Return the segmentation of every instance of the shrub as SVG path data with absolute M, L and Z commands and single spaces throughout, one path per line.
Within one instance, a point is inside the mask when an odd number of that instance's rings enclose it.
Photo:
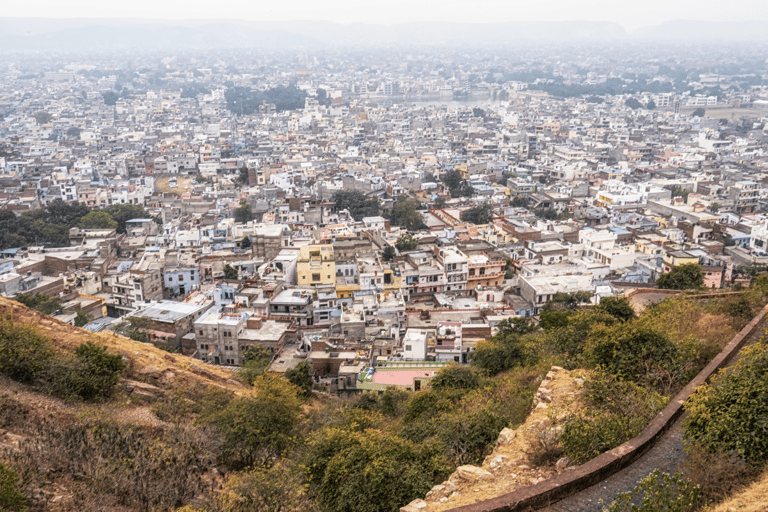
M 19 477 L 15 472 L 0 460 L 0 510 L 11 512 L 27 512 L 26 500 L 23 494 L 16 487 Z
M 120 510 L 124 507 L 133 510 L 169 510 L 189 502 L 197 496 L 209 490 L 211 475 L 206 473 L 214 464 L 215 447 L 211 436 L 197 429 L 185 428 L 173 428 L 158 433 L 127 424 L 77 424 L 65 427 L 52 422 L 30 429 L 30 439 L 21 443 L 18 451 L 10 454 L 12 462 L 24 476 L 25 481 L 40 481 L 50 477 L 40 474 L 42 467 L 53 473 L 78 476 L 77 499 L 94 505 L 93 510 Z
M 36 332 L 33 328 L 20 325 L 4 320 L 0 322 L 0 372 L 14 380 L 26 384 L 32 384 L 50 366 L 55 354 L 49 340 Z
M 283 512 L 311 512 L 317 509 L 307 495 L 302 477 L 283 462 L 268 468 L 258 468 L 244 472 L 236 473 L 229 477 L 219 494 L 216 496 L 214 510 L 222 512 L 278 511 Z
M 560 434 L 557 430 L 539 425 L 530 429 L 529 434 L 529 439 L 530 447 L 525 453 L 531 465 L 535 467 L 550 466 L 556 463 L 563 453 L 563 447 L 560 441 Z
M 596 328 L 592 330 L 586 341 L 584 355 L 586 360 L 594 366 L 600 366 L 609 372 L 627 379 L 650 382 L 660 378 L 660 374 L 666 370 L 665 365 L 677 357 L 677 348 L 666 335 L 659 331 L 646 327 L 633 325 L 617 324 L 616 326 Z
M 469 390 L 477 388 L 480 384 L 480 377 L 476 369 L 468 366 L 452 363 L 441 369 L 430 381 L 430 387 L 435 391 L 439 393 L 446 390 Z
M 768 436 L 764 435 L 768 427 L 768 346 L 763 338 L 759 343 L 742 351 L 740 360 L 727 372 L 722 371 L 708 384 L 698 387 L 685 404 L 687 414 L 684 424 L 684 435 L 686 439 L 697 442 L 713 452 L 719 447 L 736 454 L 751 464 L 761 464 L 768 461 Z
M 262 375 L 253 382 L 257 393 L 252 397 L 240 397 L 233 399 L 224 409 L 204 411 L 198 419 L 198 423 L 211 425 L 218 431 L 222 439 L 221 458 L 224 463 L 235 469 L 240 469 L 269 463 L 291 446 L 294 440 L 293 435 L 301 410 L 296 388 L 280 377 L 269 375 Z
M 317 432 L 310 438 L 305 467 L 311 490 L 319 499 L 324 509 L 363 512 L 393 511 L 414 499 L 425 495 L 432 487 L 449 473 L 449 468 L 438 446 L 433 443 L 412 443 L 392 434 L 375 429 L 359 430 L 348 430 L 336 427 L 330 427 Z
M 561 438 L 565 453 L 572 460 L 578 463 L 583 463 L 629 440 L 639 434 L 666 402 L 665 398 L 653 391 L 628 381 L 623 381 L 614 375 L 598 370 L 585 382 L 584 400 L 586 408 L 578 415 L 571 417 L 565 421 Z
M 619 494 L 614 502 L 607 508 L 607 512 L 693 512 L 703 505 L 700 489 L 686 481 L 681 475 L 677 474 L 671 476 L 667 473 L 662 473 L 657 469 L 640 481 L 633 491 Z M 638 498 L 640 498 L 640 504 L 636 505 Z
M 310 373 L 312 367 L 308 361 L 302 361 L 293 368 L 288 369 L 284 374 L 288 381 L 299 389 L 301 395 L 306 397 L 311 395 L 313 382 Z
M 245 383 L 250 385 L 261 375 L 265 372 L 272 360 L 273 355 L 270 350 L 256 346 L 251 346 L 244 352 L 243 359 L 243 364 L 237 371 L 238 379 Z
M 636 314 L 627 297 L 603 297 L 595 308 L 597 310 L 603 311 L 609 314 L 618 320 L 623 321 L 627 321 L 635 318 Z

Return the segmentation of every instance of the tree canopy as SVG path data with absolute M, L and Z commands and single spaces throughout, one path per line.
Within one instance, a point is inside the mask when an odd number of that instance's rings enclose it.
M 264 101 L 268 104 L 274 104 L 277 111 L 280 112 L 288 110 L 294 110 L 303 108 L 305 104 L 306 92 L 293 86 L 279 86 L 262 91 L 260 90 L 237 86 L 228 88 L 225 92 L 225 97 L 228 110 L 235 114 L 244 115 L 248 115 L 258 112 L 258 108 Z
M 118 223 L 110 215 L 110 214 L 104 211 L 92 211 L 81 218 L 78 224 L 79 227 L 85 229 L 117 229 Z
M 452 197 L 470 197 L 474 195 L 475 191 L 468 181 L 463 178 L 461 172 L 455 169 L 445 173 L 442 178 L 442 181 L 449 190 Z
M 403 233 L 396 242 L 396 246 L 399 251 L 410 251 L 415 250 L 418 245 L 418 243 L 410 233 Z
M 374 197 L 368 197 L 362 192 L 355 190 L 348 191 L 342 190 L 335 193 L 332 197 L 332 201 L 334 204 L 334 211 L 338 212 L 346 209 L 355 220 L 359 221 L 366 217 L 371 217 L 379 215 L 380 209 L 378 198 Z
M 487 224 L 491 222 L 493 217 L 493 206 L 489 203 L 483 203 L 485 204 L 478 205 L 462 212 L 460 218 L 463 221 L 475 224 Z
M 421 204 L 416 200 L 401 194 L 394 204 L 392 210 L 389 214 L 391 225 L 403 227 L 411 231 L 417 231 L 426 228 L 421 215 L 417 210 Z
M 656 283 L 659 288 L 665 289 L 682 290 L 699 288 L 703 285 L 704 277 L 703 272 L 700 265 L 693 263 L 683 264 L 674 267 L 670 272 L 661 275 L 657 278 Z
M 239 207 L 234 210 L 234 219 L 236 223 L 245 223 L 249 222 L 253 220 L 253 215 L 251 205 L 243 199 L 241 199 Z

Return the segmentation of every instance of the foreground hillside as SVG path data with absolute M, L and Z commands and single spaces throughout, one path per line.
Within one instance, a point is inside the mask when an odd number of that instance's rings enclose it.
M 541 326 L 521 317 L 501 323 L 498 334 L 477 346 L 470 365 L 449 365 L 433 377 L 428 388 L 414 393 L 396 388 L 343 400 L 315 394 L 301 382 L 261 372 L 236 374 L 109 333 L 96 335 L 61 323 L 0 298 L 0 500 L 0 504 L 13 511 L 166 511 L 246 512 L 251 510 L 380 512 L 395 511 L 415 499 L 426 497 L 432 511 L 497 495 L 510 485 L 524 486 L 586 461 L 636 435 L 667 402 L 761 307 L 766 297 L 762 288 L 718 299 L 673 298 L 636 315 L 626 298 L 614 298 L 588 310 L 580 307 L 578 297 L 564 296 L 542 315 Z M 484 475 L 491 485 L 483 491 L 465 478 L 468 473 Z M 573 397 L 579 411 L 553 406 L 551 400 Z M 563 368 L 545 377 L 554 366 Z

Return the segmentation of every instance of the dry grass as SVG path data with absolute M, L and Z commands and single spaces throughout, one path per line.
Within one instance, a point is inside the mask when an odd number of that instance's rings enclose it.
M 709 512 L 765 512 L 768 508 L 768 470 L 762 476 L 762 477 L 743 490 L 739 492 L 720 504 L 708 509 Z
M 105 346 L 110 352 L 119 354 L 127 358 L 126 378 L 150 383 L 163 389 L 198 386 L 204 387 L 212 385 L 222 387 L 241 395 L 250 394 L 250 389 L 236 380 L 232 372 L 222 367 L 207 365 L 189 357 L 166 352 L 150 344 L 141 343 L 110 332 L 95 333 L 69 325 L 27 308 L 16 302 L 0 297 L 0 316 L 13 322 L 35 326 L 40 334 L 50 339 L 58 350 L 72 352 L 82 343 L 89 341 Z

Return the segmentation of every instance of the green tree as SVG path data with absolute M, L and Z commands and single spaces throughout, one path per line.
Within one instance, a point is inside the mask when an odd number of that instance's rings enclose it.
M 521 321 L 516 320 L 505 320 L 499 324 L 499 331 L 489 340 L 484 340 L 477 343 L 475 350 L 470 353 L 470 361 L 471 365 L 480 369 L 492 376 L 524 364 L 526 359 L 525 343 L 522 336 L 534 331 L 534 326 L 529 322 Z
M 678 349 L 665 334 L 660 331 L 630 324 L 617 324 L 613 326 L 593 328 L 586 342 L 584 353 L 586 360 L 594 366 L 602 367 L 611 373 L 627 379 L 647 382 L 658 377 L 664 370 L 666 365 L 675 358 Z
M 246 471 L 233 473 L 227 480 L 219 493 L 215 497 L 215 510 L 221 512 L 251 512 L 255 511 L 276 512 L 315 512 L 318 508 L 308 497 L 301 473 L 291 468 L 285 460 L 281 460 L 271 467 L 260 467 Z M 176 512 L 183 512 L 181 508 Z
M 716 202 L 712 202 L 708 207 L 709 211 L 713 213 L 717 213 L 721 206 L 720 204 Z
M 151 216 L 142 206 L 133 204 L 113 204 L 105 210 L 117 223 L 117 233 L 126 233 L 126 222 L 130 220 L 150 218 Z
M 326 90 L 322 88 L 318 88 L 316 97 L 318 102 L 322 106 L 329 106 L 332 102 L 332 98 L 328 94 Z
M 445 173 L 442 178 L 442 181 L 449 190 L 452 197 L 470 197 L 474 195 L 474 190 L 467 180 L 465 180 L 459 170 L 454 169 Z
M 226 264 L 223 269 L 224 274 L 224 278 L 228 280 L 236 280 L 239 278 L 239 274 L 237 270 L 229 264 Z
M 420 206 L 419 202 L 402 194 L 395 202 L 392 210 L 390 214 L 390 222 L 392 226 L 396 226 L 403 227 L 410 231 L 416 231 L 427 228 L 423 221 L 421 214 L 417 211 Z
M 261 375 L 266 371 L 273 358 L 273 354 L 271 350 L 256 346 L 250 346 L 245 351 L 243 355 L 243 364 L 238 370 L 238 378 L 242 381 L 250 385 Z
M 648 110 L 654 110 L 656 109 L 656 105 L 655 103 L 652 99 L 650 100 L 649 100 L 645 107 Z
M 125 364 L 119 354 L 111 354 L 103 347 L 89 341 L 80 345 L 75 352 L 75 358 L 72 365 L 64 368 L 54 384 L 58 394 L 62 396 L 76 396 L 84 400 L 92 400 L 103 397 L 108 397 L 117 383 L 124 368 Z
M 92 211 L 80 219 L 78 226 L 83 229 L 117 229 L 118 223 L 106 211 Z
M 386 245 L 383 251 L 382 252 L 382 260 L 386 261 L 390 261 L 393 260 L 396 255 L 395 249 L 394 247 L 390 245 Z
M 41 110 L 35 113 L 34 116 L 36 123 L 40 125 L 46 124 L 51 122 L 53 117 L 50 113 Z
M 89 314 L 82 311 L 78 311 L 75 318 L 74 325 L 78 327 L 83 327 L 91 321 L 93 317 Z
M 693 117 L 704 117 L 705 115 L 705 109 L 703 108 L 698 108 L 694 110 L 691 115 Z
M 400 252 L 407 251 L 411 251 L 415 249 L 418 245 L 418 243 L 410 233 L 402 233 L 396 242 L 395 246 Z
M 245 166 L 243 166 L 239 169 L 238 182 L 244 185 L 248 185 L 249 183 L 249 169 Z
M 69 128 L 68 128 L 66 132 L 65 132 L 68 137 L 73 138 L 79 138 L 80 135 L 82 131 L 80 128 L 76 127 L 71 127 Z
M 57 298 L 38 293 L 34 295 L 28 294 L 20 293 L 16 295 L 15 300 L 28 307 L 46 315 L 52 315 L 61 308 L 61 303 Z
M 378 198 L 374 197 L 368 197 L 362 192 L 355 190 L 348 191 L 342 190 L 337 192 L 333 195 L 331 200 L 334 204 L 333 212 L 338 212 L 342 210 L 348 210 L 350 214 L 356 221 L 360 221 L 365 217 L 370 217 L 379 215 L 380 209 Z
M 692 263 L 678 265 L 669 272 L 661 275 L 657 278 L 656 283 L 660 289 L 664 289 L 683 290 L 699 288 L 703 285 L 704 277 L 703 272 L 700 265 Z
M 510 202 L 510 206 L 516 207 L 527 208 L 529 203 L 528 196 L 524 195 L 518 195 L 513 198 Z
M 203 411 L 198 418 L 199 423 L 208 424 L 216 428 L 222 438 L 221 455 L 222 461 L 232 468 L 239 469 L 263 465 L 270 465 L 282 454 L 293 445 L 295 438 L 294 434 L 301 414 L 301 402 L 297 394 L 297 389 L 283 378 L 273 375 L 265 374 L 258 377 L 253 384 L 255 392 L 251 397 L 235 397 L 223 410 L 219 408 Z
M 643 108 L 643 106 L 637 99 L 633 98 L 627 98 L 629 99 L 625 100 L 625 105 L 630 108 L 634 110 L 638 109 Z
M 241 199 L 239 207 L 234 210 L 234 219 L 236 223 L 245 223 L 249 222 L 253 220 L 253 215 L 251 206 L 245 199 Z
M 302 396 L 310 396 L 312 392 L 312 387 L 313 383 L 311 373 L 312 367 L 308 361 L 301 361 L 293 368 L 288 369 L 284 374 L 288 381 L 299 389 Z
M 241 248 L 246 250 L 252 247 L 252 243 L 250 237 L 246 235 L 241 241 Z
M 624 297 L 603 297 L 595 308 L 597 310 L 606 312 L 615 318 L 621 321 L 627 321 L 635 318 L 636 314 L 630 303 L 628 298 Z
M 485 204 L 478 205 L 462 212 L 460 216 L 462 221 L 474 224 L 487 224 L 491 222 L 493 217 L 493 206 L 489 203 L 483 203 Z
M 10 468 L 4 462 L 0 461 L 0 510 L 11 512 L 27 512 L 26 500 L 23 494 L 16 487 L 20 477 Z

